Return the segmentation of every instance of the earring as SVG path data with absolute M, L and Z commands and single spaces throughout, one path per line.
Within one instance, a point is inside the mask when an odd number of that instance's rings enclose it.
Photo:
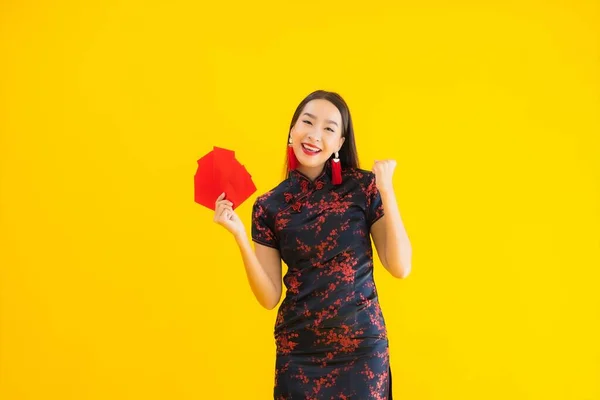
M 333 184 L 337 185 L 341 184 L 342 180 L 341 173 L 341 162 L 339 158 L 339 153 L 340 152 L 336 151 L 335 156 L 331 165 L 332 171 L 332 178 Z
M 298 160 L 294 152 L 292 144 L 292 139 L 290 135 L 289 139 L 287 151 L 288 167 L 288 171 L 290 171 L 296 169 L 298 165 Z

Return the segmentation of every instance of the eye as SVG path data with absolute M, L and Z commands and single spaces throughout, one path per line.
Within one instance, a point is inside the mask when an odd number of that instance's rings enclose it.
M 303 122 L 313 125 L 312 124 L 311 122 L 307 120 L 303 120 Z
M 334 131 L 333 129 L 328 127 L 327 130 L 328 128 L 331 132 L 335 132 Z

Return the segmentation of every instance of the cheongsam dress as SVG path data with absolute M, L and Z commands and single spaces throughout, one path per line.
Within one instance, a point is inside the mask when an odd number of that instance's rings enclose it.
M 379 302 L 373 275 L 373 252 L 370 236 L 370 226 L 384 215 L 382 201 L 376 185 L 374 173 L 357 168 L 345 168 L 342 172 L 342 183 L 336 186 L 332 183 L 330 159 L 320 175 L 313 181 L 297 170 L 292 170 L 286 179 L 274 188 L 256 198 L 252 212 L 252 241 L 278 249 L 288 269 L 283 278 L 286 290 L 284 299 L 278 309 L 274 329 L 276 352 L 274 394 L 274 400 L 313 400 L 328 399 L 376 400 L 392 399 L 390 361 L 386 326 Z

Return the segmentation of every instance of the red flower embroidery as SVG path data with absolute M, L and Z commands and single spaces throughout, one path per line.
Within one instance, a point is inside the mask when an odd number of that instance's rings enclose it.
M 292 333 L 283 334 L 277 337 L 276 340 L 277 349 L 283 354 L 289 354 L 299 344 L 291 340 L 291 338 L 299 337 L 298 333 Z
M 299 279 L 295 276 L 294 276 L 290 278 L 287 283 L 288 285 L 288 289 L 290 292 L 291 293 L 298 294 L 299 292 L 298 288 L 299 288 L 302 283 L 297 280 Z
M 301 182 L 301 188 L 303 192 L 306 192 L 308 189 L 308 181 L 304 180 L 302 181 Z
M 297 201 L 292 207 L 293 210 L 297 212 L 299 212 L 301 210 L 302 206 L 301 202 L 299 201 Z

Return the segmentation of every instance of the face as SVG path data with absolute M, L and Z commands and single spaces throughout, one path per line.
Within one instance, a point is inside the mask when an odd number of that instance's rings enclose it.
M 300 164 L 306 168 L 318 168 L 324 164 L 336 151 L 339 151 L 345 139 L 341 136 L 342 132 L 342 118 L 340 113 L 336 106 L 327 100 L 321 99 L 316 99 L 307 103 L 298 118 L 291 131 L 291 135 L 294 151 Z

